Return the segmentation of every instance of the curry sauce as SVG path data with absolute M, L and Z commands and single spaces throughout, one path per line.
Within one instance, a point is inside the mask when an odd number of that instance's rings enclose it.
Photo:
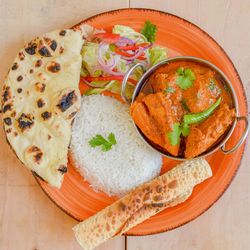
M 133 120 L 147 138 L 154 144 L 173 156 L 178 156 L 188 158 L 192 158 L 201 154 L 215 144 L 233 122 L 235 118 L 235 111 L 230 93 L 217 73 L 212 69 L 202 64 L 186 61 L 180 62 L 173 62 L 161 67 L 152 74 L 148 81 L 153 91 L 149 94 L 140 93 L 131 107 L 131 113 Z

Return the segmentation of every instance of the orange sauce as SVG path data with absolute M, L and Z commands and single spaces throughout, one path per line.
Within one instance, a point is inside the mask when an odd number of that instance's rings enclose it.
M 218 75 L 213 69 L 198 63 L 186 61 L 174 62 L 163 66 L 156 70 L 147 83 L 151 85 L 154 93 L 144 96 L 140 95 L 131 107 L 131 114 L 135 122 L 147 138 L 165 151 L 174 156 L 183 156 L 187 158 L 192 158 L 204 152 L 210 147 L 222 136 L 233 121 L 235 116 L 231 95 Z M 169 139 L 168 134 L 172 132 L 176 123 L 180 124 L 183 120 L 183 116 L 188 113 L 199 113 L 208 109 L 220 96 L 222 99 L 220 105 L 214 113 L 206 120 L 190 126 L 190 133 L 186 138 L 182 136 L 179 143 L 173 145 Z M 194 75 L 194 79 L 191 79 L 187 88 L 179 83 L 179 77 L 184 74 L 179 73 L 180 68 L 184 70 L 188 69 Z M 184 150 L 179 146 L 184 144 Z

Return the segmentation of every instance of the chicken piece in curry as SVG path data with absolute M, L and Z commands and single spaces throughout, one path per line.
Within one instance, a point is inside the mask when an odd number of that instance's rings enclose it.
M 130 110 L 133 120 L 147 138 L 155 145 L 171 155 L 188 158 L 193 158 L 205 152 L 215 144 L 223 135 L 231 125 L 235 119 L 235 111 L 230 93 L 228 89 L 215 71 L 208 67 L 194 62 L 184 61 L 180 62 L 175 62 L 162 66 L 150 77 L 148 82 L 151 86 L 153 93 L 147 94 L 141 93 L 132 105 Z

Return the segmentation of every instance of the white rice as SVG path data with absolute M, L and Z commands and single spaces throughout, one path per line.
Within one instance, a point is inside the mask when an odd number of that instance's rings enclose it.
M 129 106 L 121 103 L 114 98 L 100 95 L 95 95 L 91 96 L 82 96 L 82 107 L 75 119 L 72 132 L 71 149 L 71 153 L 80 173 L 91 185 L 94 189 L 103 191 L 110 195 L 120 196 L 124 194 L 137 186 L 159 175 L 162 163 L 162 158 L 160 154 L 152 150 L 149 146 L 145 144 L 137 133 L 129 113 Z M 113 146 L 111 150 L 103 152 L 100 147 L 92 148 L 88 143 L 91 138 L 99 134 L 106 138 L 112 131 L 116 137 L 117 144 Z

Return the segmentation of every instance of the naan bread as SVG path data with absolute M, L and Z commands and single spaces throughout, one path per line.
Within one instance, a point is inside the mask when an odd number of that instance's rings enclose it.
M 168 172 L 157 178 L 138 187 L 133 191 L 111 205 L 107 207 L 88 219 L 80 223 L 73 228 L 76 238 L 84 250 L 89 250 L 93 249 L 102 243 L 109 239 L 122 234 L 143 221 L 165 209 L 166 208 L 174 206 L 185 201 L 191 194 L 194 187 L 208 178 L 212 176 L 211 168 L 205 159 L 195 159 L 193 160 L 185 161 Z
M 10 70 L 3 86 L 2 103 L 2 107 L 4 127 L 8 141 L 20 160 L 28 167 L 53 186 L 60 188 L 64 175 L 67 171 L 67 156 L 71 135 L 71 126 L 76 113 L 80 107 L 80 93 L 78 89 L 81 65 L 81 57 L 80 53 L 83 41 L 80 31 L 66 30 L 57 30 L 36 38 L 24 47 L 18 54 Z

